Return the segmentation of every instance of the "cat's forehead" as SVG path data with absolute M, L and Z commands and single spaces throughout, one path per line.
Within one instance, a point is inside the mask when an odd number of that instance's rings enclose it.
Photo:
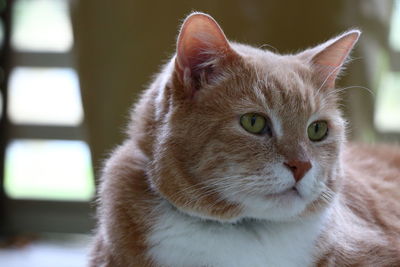
M 260 106 L 275 110 L 277 112 L 299 112 L 314 113 L 319 107 L 319 97 L 316 92 L 318 89 L 313 82 L 310 66 L 306 62 L 295 56 L 291 55 L 280 55 L 267 51 L 242 45 L 234 46 L 245 60 L 250 78 L 248 82 L 251 89 L 252 100 Z

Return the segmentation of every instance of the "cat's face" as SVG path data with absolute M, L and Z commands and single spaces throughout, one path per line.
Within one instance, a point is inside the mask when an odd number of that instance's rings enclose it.
M 344 139 L 344 123 L 337 105 L 337 96 L 332 88 L 337 71 L 359 35 L 343 40 L 346 36 L 328 44 L 328 49 L 339 42 L 338 48 L 342 54 L 336 51 L 329 54 L 326 47 L 321 46 L 296 55 L 279 56 L 270 52 L 238 44 L 229 44 L 215 22 L 205 15 L 197 14 L 188 19 L 185 23 L 179 39 L 174 74 L 165 92 L 164 99 L 170 105 L 163 118 L 164 124 L 158 135 L 153 164 L 154 185 L 167 199 L 181 210 L 197 216 L 219 220 L 236 221 L 243 218 L 253 218 L 279 221 L 286 220 L 318 210 L 328 202 L 336 189 L 337 175 L 340 170 L 339 152 Z M 186 38 L 191 38 L 190 31 L 194 31 L 194 41 Z M 320 66 L 328 61 L 329 69 Z M 335 61 L 334 56 L 341 57 Z M 202 38 L 207 41 L 201 44 Z

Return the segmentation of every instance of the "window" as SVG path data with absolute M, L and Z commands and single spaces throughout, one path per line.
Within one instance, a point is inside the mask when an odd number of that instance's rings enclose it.
M 78 78 L 74 70 L 70 68 L 48 68 L 16 67 L 11 73 L 9 80 L 9 97 L 8 114 L 10 121 L 16 124 L 62 125 L 66 125 L 79 126 L 83 119 L 83 113 Z
M 400 63 L 400 0 L 396 0 L 394 3 L 394 7 L 391 20 L 389 39 L 389 51 L 387 55 L 386 52 L 381 52 L 384 54 L 383 59 L 384 62 L 383 67 L 383 71 L 380 77 L 376 100 L 374 119 L 375 126 L 379 131 L 385 133 L 400 133 Z
M 79 79 L 74 69 L 72 58 L 73 38 L 67 0 L 14 0 L 11 9 L 10 61 L 7 90 L 2 101 L 6 101 L 6 114 L 1 114 L 6 118 L 8 129 L 7 142 L 5 153 L 3 185 L 5 192 L 8 210 L 6 210 L 9 226 L 14 231 L 85 232 L 92 228 L 92 223 L 89 217 L 90 211 L 89 202 L 94 196 L 94 178 L 90 150 L 84 139 L 84 130 L 83 126 L 84 116 L 79 85 Z
M 384 132 L 400 132 L 400 72 L 388 71 L 382 75 L 376 102 L 375 121 L 376 127 L 380 130 Z
M 87 145 L 83 141 L 69 140 L 14 140 L 9 145 L 6 152 L 5 175 L 4 189 L 11 198 L 39 199 L 76 200 L 90 200 L 93 195 L 93 176 L 91 168 L 90 152 Z
M 11 45 L 18 51 L 66 52 L 71 49 L 73 42 L 71 26 L 68 15 L 68 1 L 64 0 L 17 0 L 13 7 L 13 32 L 11 36 Z

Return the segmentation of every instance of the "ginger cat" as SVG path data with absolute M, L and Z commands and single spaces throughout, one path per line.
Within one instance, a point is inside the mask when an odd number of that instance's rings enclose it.
M 133 111 L 127 140 L 114 151 L 104 167 L 99 193 L 98 228 L 89 266 L 219 267 L 312 266 L 400 266 L 400 148 L 393 146 L 372 146 L 347 143 L 345 139 L 345 121 L 338 106 L 338 91 L 335 87 L 335 79 L 360 35 L 359 30 L 351 30 L 322 44 L 294 55 L 280 55 L 246 45 L 229 42 L 215 20 L 206 14 L 192 13 L 184 22 L 178 38 L 176 54 L 144 93 Z

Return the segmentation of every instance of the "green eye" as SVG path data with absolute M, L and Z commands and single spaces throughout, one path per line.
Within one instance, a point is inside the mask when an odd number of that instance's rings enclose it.
M 327 136 L 328 132 L 328 125 L 326 121 L 317 121 L 310 124 L 307 130 L 308 136 L 311 141 L 320 141 L 324 139 Z
M 266 128 L 266 119 L 262 116 L 258 114 L 254 113 L 248 113 L 241 116 L 240 121 L 241 126 L 247 131 L 254 134 L 262 134 L 265 132 Z

